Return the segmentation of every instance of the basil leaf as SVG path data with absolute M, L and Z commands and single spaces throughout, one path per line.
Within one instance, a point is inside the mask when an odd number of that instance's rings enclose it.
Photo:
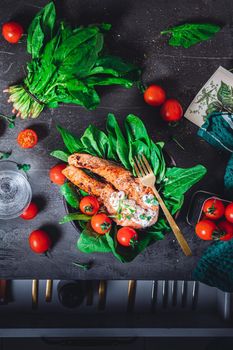
M 201 165 L 198 165 L 191 168 L 186 169 L 174 167 L 175 168 L 167 168 L 165 176 L 166 181 L 163 184 L 162 190 L 163 194 L 167 197 L 176 197 L 181 196 L 188 190 L 206 174 L 206 170 L 205 167 Z
M 111 151 L 111 154 L 114 160 L 118 160 L 119 159 L 122 164 L 126 169 L 130 169 L 130 165 L 128 157 L 129 153 L 129 149 L 125 139 L 118 124 L 114 115 L 112 114 L 108 114 L 106 126 L 107 132 L 108 130 L 108 135 L 109 143 Z
M 2 160 L 3 159 L 7 159 L 11 156 L 12 152 L 11 151 L 9 152 L 0 152 L 0 159 Z
M 91 216 L 88 216 L 84 214 L 78 213 L 72 213 L 65 215 L 59 222 L 59 224 L 63 224 L 68 222 L 78 220 L 83 221 L 87 221 L 91 220 Z
M 51 151 L 50 155 L 65 162 L 69 162 L 68 161 L 69 154 L 64 151 L 58 150 L 56 150 L 52 152 Z
M 106 238 L 106 235 L 93 235 L 95 236 L 90 235 L 90 233 L 88 229 L 84 229 L 80 235 L 80 237 L 77 242 L 77 248 L 81 251 L 85 253 L 90 253 L 99 252 L 106 253 L 111 252 L 111 248 L 109 247 L 108 242 Z
M 61 186 L 60 189 L 61 194 L 63 195 L 68 204 L 72 207 L 76 209 L 79 207 L 79 198 L 78 194 L 74 188 L 74 187 L 71 183 L 67 182 Z
M 19 170 L 23 170 L 25 172 L 29 171 L 31 167 L 31 165 L 29 164 L 17 164 L 17 166 Z
M 170 40 L 169 41 L 169 45 L 179 47 L 177 46 L 181 46 L 185 48 L 189 48 L 191 46 L 203 41 L 207 40 L 213 36 L 218 32 L 219 32 L 221 28 L 220 26 L 208 23 L 202 24 L 197 24 L 187 23 L 189 24 L 184 24 L 179 26 L 173 27 L 161 32 L 162 35 L 166 34 L 170 34 L 171 36 Z

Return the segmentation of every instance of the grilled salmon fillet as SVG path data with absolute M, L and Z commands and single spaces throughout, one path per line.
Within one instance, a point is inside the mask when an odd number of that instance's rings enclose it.
M 131 172 L 113 162 L 106 160 L 87 154 L 75 153 L 68 157 L 68 163 L 78 168 L 82 168 L 87 169 L 100 176 L 104 178 L 107 182 L 112 184 L 116 189 L 120 191 L 124 191 L 128 198 L 136 201 L 138 205 L 145 209 L 151 209 L 158 212 L 158 204 L 155 198 L 153 191 L 149 188 L 142 185 L 139 179 L 134 177 Z
M 129 226 L 133 228 L 139 229 L 145 227 L 153 225 L 157 220 L 158 214 L 158 210 L 154 211 L 142 208 L 133 200 L 129 200 L 124 196 L 124 192 L 115 190 L 111 184 L 100 181 L 93 178 L 87 174 L 82 170 L 72 165 L 68 165 L 62 172 L 66 177 L 70 181 L 79 188 L 92 195 L 96 196 L 101 204 L 105 206 L 109 214 L 112 216 L 114 221 L 119 225 L 124 226 Z M 132 210 L 136 211 L 132 214 Z M 140 218 L 141 215 L 144 219 Z

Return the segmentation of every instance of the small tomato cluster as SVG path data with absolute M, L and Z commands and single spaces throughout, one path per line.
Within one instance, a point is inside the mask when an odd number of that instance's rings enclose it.
M 229 240 L 233 238 L 233 202 L 228 204 L 225 208 L 222 200 L 215 198 L 210 198 L 205 201 L 203 207 L 201 220 L 196 224 L 195 231 L 198 237 L 204 240 L 220 240 L 225 241 Z
M 183 115 L 183 109 L 181 105 L 178 100 L 171 98 L 172 99 L 167 99 L 165 90 L 160 86 L 156 85 L 150 85 L 144 92 L 144 99 L 146 103 L 154 107 L 158 107 L 162 106 L 160 110 L 160 114 L 163 120 L 169 123 L 175 123 L 179 121 L 182 117 Z

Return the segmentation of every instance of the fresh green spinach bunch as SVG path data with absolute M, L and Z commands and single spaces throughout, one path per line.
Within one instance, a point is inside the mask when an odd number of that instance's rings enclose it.
M 28 74 L 23 83 L 18 85 L 11 86 L 6 90 L 10 93 L 9 101 L 13 103 L 14 110 L 22 119 L 31 118 L 37 118 L 45 107 L 56 108 L 59 103 L 72 103 L 83 106 L 88 109 L 94 109 L 100 103 L 100 98 L 96 90 L 96 86 L 112 85 L 116 84 L 128 88 L 132 87 L 135 82 L 139 82 L 140 78 L 140 71 L 136 66 L 124 62 L 121 58 L 103 54 L 104 43 L 104 33 L 111 28 L 111 24 L 92 25 L 85 27 L 78 27 L 73 29 L 63 22 L 58 23 L 56 20 L 56 13 L 54 3 L 50 2 L 36 15 L 31 24 L 28 31 L 27 44 L 27 52 L 32 55 L 32 59 L 27 65 Z
M 113 114 L 109 114 L 107 118 L 106 127 L 106 132 L 100 130 L 91 124 L 85 131 L 81 138 L 78 138 L 60 126 L 57 126 L 66 147 L 65 150 L 57 150 L 52 152 L 51 155 L 65 162 L 68 162 L 68 156 L 75 152 L 86 153 L 117 162 L 136 175 L 134 172 L 133 162 L 134 156 L 143 153 L 150 163 L 156 177 L 158 187 L 167 207 L 173 215 L 181 208 L 184 200 L 184 193 L 188 190 L 205 175 L 206 169 L 201 165 L 197 165 L 191 168 L 167 167 L 163 153 L 164 142 L 154 142 L 149 136 L 145 126 L 140 118 L 132 114 L 128 115 L 124 122 L 124 129 L 122 130 Z M 113 224 L 111 231 L 105 235 L 97 236 L 91 229 L 89 223 L 90 217 L 82 214 L 79 210 L 79 201 L 85 193 L 76 189 L 69 181 L 61 187 L 61 192 L 72 209 L 73 212 L 64 217 L 60 223 L 77 220 L 81 229 L 81 233 L 77 243 L 78 249 L 85 253 L 102 252 L 112 252 L 116 258 L 122 262 L 128 262 L 132 260 L 151 243 L 164 238 L 164 234 L 170 230 L 169 226 L 161 210 L 158 221 L 152 226 L 138 232 L 139 236 L 139 243 L 135 248 L 129 247 L 124 249 L 118 245 L 116 238 L 117 226 Z

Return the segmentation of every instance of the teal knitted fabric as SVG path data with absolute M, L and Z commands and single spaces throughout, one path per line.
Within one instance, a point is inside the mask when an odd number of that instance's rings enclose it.
M 233 239 L 226 242 L 220 241 L 213 243 L 204 253 L 200 259 L 196 268 L 193 273 L 193 278 L 197 280 L 220 289 L 227 292 L 233 292 Z M 233 114 L 226 113 L 222 112 L 223 113 L 213 113 L 207 116 L 206 121 L 198 131 L 198 135 L 214 146 L 218 149 L 229 153 L 229 161 L 225 171 L 224 184 L 228 197 L 233 197 Z
M 208 115 L 205 122 L 199 130 L 198 135 L 204 139 L 209 143 L 214 146 L 218 149 L 228 152 L 230 157 L 228 164 L 226 168 L 224 179 L 224 183 L 227 194 L 233 197 L 233 114 L 222 112 L 218 113 L 212 113 Z
M 197 266 L 193 272 L 193 278 L 208 285 L 216 287 L 226 292 L 233 292 L 233 239 L 225 242 L 219 241 L 214 243 L 209 247 L 207 249 L 199 261 Z

